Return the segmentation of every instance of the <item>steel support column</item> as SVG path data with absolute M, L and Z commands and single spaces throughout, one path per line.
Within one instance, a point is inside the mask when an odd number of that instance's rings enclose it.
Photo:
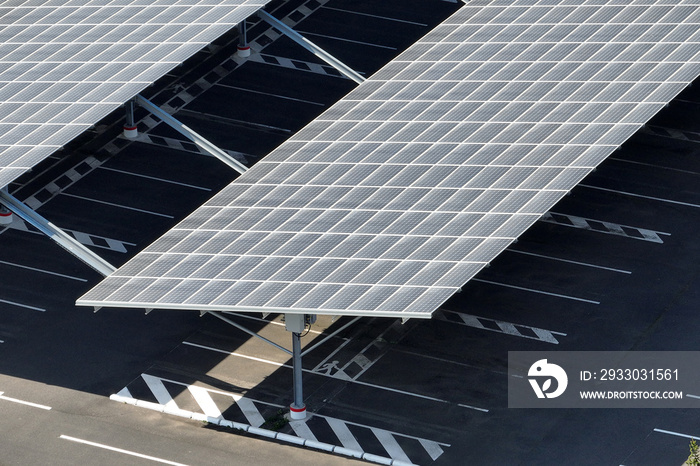
M 292 332 L 292 347 L 293 369 L 293 402 L 290 407 L 290 418 L 296 420 L 305 419 L 306 415 L 306 407 L 303 401 L 302 363 L 301 350 L 301 338 L 300 333 Z
M 239 36 L 239 43 L 237 47 L 237 55 L 242 58 L 246 58 L 250 56 L 251 51 L 247 39 L 247 26 L 245 18 L 241 23 L 238 24 Z
M 123 136 L 129 139 L 135 139 L 138 135 L 138 131 L 134 115 L 136 104 L 134 100 L 130 100 L 125 103 L 125 108 L 126 118 L 125 123 L 123 129 Z

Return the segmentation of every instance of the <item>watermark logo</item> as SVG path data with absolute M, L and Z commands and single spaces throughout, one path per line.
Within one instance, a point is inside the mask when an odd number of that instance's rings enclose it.
M 538 398 L 555 398 L 563 394 L 566 389 L 568 382 L 568 378 L 566 373 L 563 368 L 555 364 L 547 362 L 547 359 L 542 359 L 535 362 L 528 371 L 529 381 Z M 556 380 L 556 388 L 551 392 L 553 379 Z

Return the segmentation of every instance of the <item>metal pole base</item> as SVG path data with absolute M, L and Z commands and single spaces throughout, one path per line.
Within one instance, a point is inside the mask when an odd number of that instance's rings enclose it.
M 136 126 L 124 126 L 123 129 L 123 134 L 125 138 L 130 139 L 134 139 L 138 137 L 138 130 Z
M 251 54 L 251 50 L 250 46 L 243 46 L 239 45 L 238 47 L 237 45 L 237 50 L 236 54 L 238 57 L 245 58 L 249 57 Z
M 300 408 L 296 407 L 293 403 L 291 406 L 290 404 L 290 419 L 295 420 L 302 420 L 306 418 L 306 406 L 304 405 Z

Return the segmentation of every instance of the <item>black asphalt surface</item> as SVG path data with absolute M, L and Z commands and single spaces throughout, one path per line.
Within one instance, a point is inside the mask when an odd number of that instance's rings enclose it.
M 700 422 L 694 410 L 640 409 L 508 409 L 507 351 L 699 350 L 700 197 L 700 88 L 693 85 L 552 209 L 554 222 L 540 221 L 445 305 L 431 320 L 359 319 L 304 356 L 304 393 L 311 417 L 303 427 L 278 421 L 291 400 L 291 369 L 288 355 L 212 317 L 184 311 L 94 310 L 74 307 L 75 300 L 99 281 L 99 275 L 41 235 L 17 222 L 0 235 L 0 465 L 60 464 L 152 464 L 157 460 L 193 465 L 305 464 L 348 464 L 359 461 L 341 455 L 324 453 L 110 400 L 108 396 L 127 391 L 136 400 L 162 404 L 153 386 L 155 379 L 182 411 L 203 412 L 201 387 L 226 420 L 252 423 L 240 397 L 266 422 L 262 426 L 292 435 L 307 428 L 320 443 L 348 446 L 348 432 L 363 452 L 422 465 L 681 465 L 687 456 L 689 436 L 700 437 Z M 120 115 L 115 115 L 10 189 L 22 199 L 38 203 L 37 211 L 61 228 L 84 234 L 92 249 L 114 265 L 122 265 L 237 176 L 215 158 L 201 154 L 164 124 L 140 130 L 150 139 L 130 143 L 119 137 Z M 221 79 L 211 73 L 235 51 L 236 35 L 232 33 L 217 41 L 217 50 L 202 53 L 148 91 L 158 104 L 177 103 L 180 90 L 199 86 L 194 100 L 178 105 L 174 116 L 224 149 L 240 152 L 249 166 L 354 88 L 352 81 L 309 67 L 319 60 L 287 39 L 272 40 L 261 53 L 299 62 L 291 65 L 249 59 Z M 360 72 L 371 74 L 459 6 L 442 0 L 395 2 L 331 0 L 300 21 L 294 28 Z M 236 322 L 286 347 L 291 343 L 278 316 L 230 316 Z M 322 317 L 303 340 L 306 348 L 352 321 Z M 276 3 L 276 15 L 294 17 L 301 2 Z M 270 30 L 262 24 L 250 24 L 251 39 Z M 81 162 L 90 156 L 97 161 L 89 169 Z M 645 239 L 644 232 L 652 232 L 659 241 Z

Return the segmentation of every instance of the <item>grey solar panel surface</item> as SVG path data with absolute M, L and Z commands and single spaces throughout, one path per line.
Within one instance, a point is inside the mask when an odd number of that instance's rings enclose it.
M 691 1 L 497 0 L 472 1 L 339 102 L 78 301 L 81 305 L 258 312 L 310 313 L 396 317 L 427 317 L 510 244 L 667 103 L 700 74 L 700 3 Z
M 0 187 L 5 186 L 67 143 L 238 23 L 255 12 L 269 1 L 263 0 L 5 0 L 0 3 Z

